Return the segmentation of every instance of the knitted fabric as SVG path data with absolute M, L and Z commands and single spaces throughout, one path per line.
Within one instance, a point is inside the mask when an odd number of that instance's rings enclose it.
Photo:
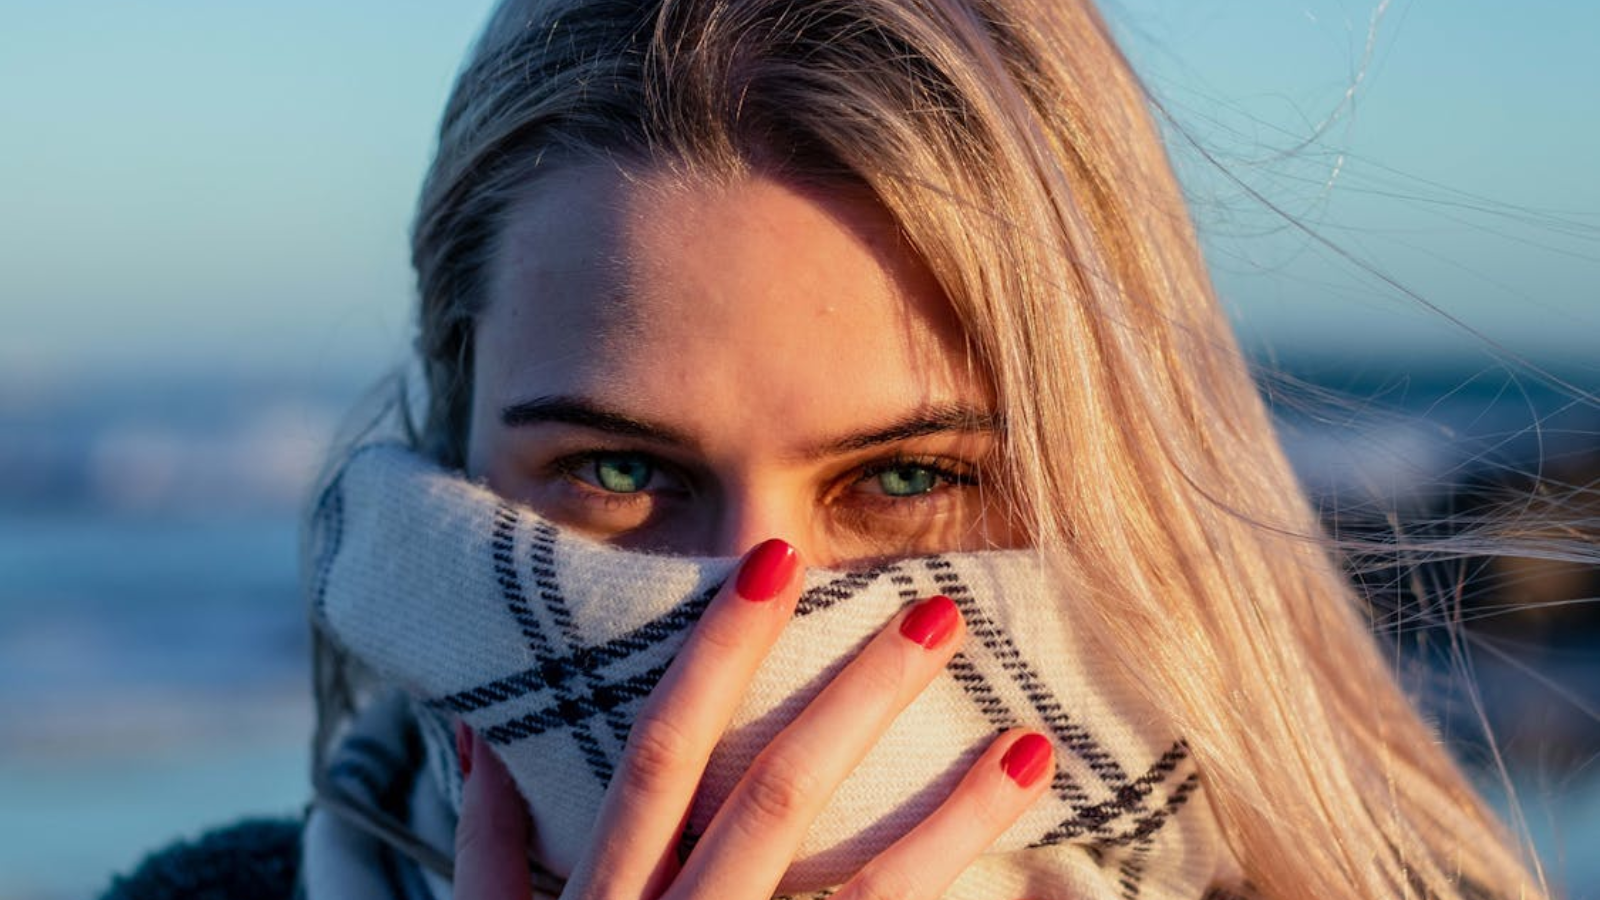
M 796 614 L 753 681 L 709 764 L 689 818 L 687 841 L 700 834 L 754 757 L 897 611 L 918 599 L 942 593 L 957 602 L 969 636 L 946 670 L 900 715 L 814 823 L 779 888 L 788 895 L 821 893 L 839 884 L 934 810 L 997 733 L 1023 725 L 1052 738 L 1058 769 L 1048 790 L 945 895 L 959 900 L 1145 898 L 1199 898 L 1230 864 L 1185 741 L 1083 647 L 1047 561 L 1034 551 L 990 551 L 906 559 L 860 571 L 809 570 Z M 459 809 L 461 787 L 450 723 L 459 716 L 503 758 L 528 804 L 534 829 L 532 858 L 554 872 L 567 872 L 580 857 L 636 713 L 736 561 L 669 557 L 618 550 L 567 534 L 529 511 L 394 444 L 376 443 L 355 450 L 321 493 L 308 523 L 308 587 L 314 620 L 350 653 L 410 696 L 427 761 L 418 787 L 447 810 Z

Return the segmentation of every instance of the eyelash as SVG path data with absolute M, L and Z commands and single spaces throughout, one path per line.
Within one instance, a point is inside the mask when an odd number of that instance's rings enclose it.
M 620 509 L 646 499 L 650 493 L 646 490 L 630 493 L 608 491 L 578 477 L 578 473 L 587 467 L 594 466 L 599 460 L 609 457 L 638 457 L 648 461 L 651 466 L 659 470 L 670 470 L 671 466 L 656 457 L 646 453 L 622 450 L 594 449 L 567 454 L 552 461 L 547 467 L 551 475 L 562 478 L 581 491 L 585 501 L 611 509 Z
M 910 455 L 895 455 L 885 459 L 871 462 L 860 467 L 850 483 L 858 484 L 897 469 L 922 469 L 931 472 L 940 484 L 935 489 L 925 493 L 906 497 L 891 497 L 886 495 L 884 499 L 903 501 L 925 498 L 938 491 L 939 487 L 970 487 L 979 485 L 979 476 L 970 469 L 963 470 L 950 464 L 942 458 Z
M 865 502 L 903 508 L 909 504 L 926 503 L 947 488 L 977 487 L 982 482 L 975 468 L 955 465 L 940 457 L 897 454 L 861 465 L 839 482 L 846 488 L 863 483 L 896 469 L 923 469 L 932 473 L 937 483 L 934 488 L 924 493 L 901 497 L 885 494 L 862 494 Z M 631 456 L 642 458 L 658 471 L 676 471 L 671 464 L 648 453 L 623 450 L 595 449 L 568 454 L 551 462 L 547 468 L 553 474 L 566 480 L 583 492 L 586 501 L 610 508 L 622 508 L 647 499 L 651 493 L 648 489 L 629 493 L 608 491 L 578 477 L 580 471 L 606 457 Z M 829 494 L 834 496 L 840 493 L 836 489 Z

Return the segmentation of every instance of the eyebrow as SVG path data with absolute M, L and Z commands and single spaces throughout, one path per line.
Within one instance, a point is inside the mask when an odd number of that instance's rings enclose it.
M 578 397 L 564 396 L 542 396 L 503 407 L 501 418 L 506 427 L 521 427 L 547 423 L 567 424 L 618 435 L 645 439 L 670 445 L 690 446 L 694 443 L 688 436 L 667 426 L 646 421 L 610 410 Z
M 644 439 L 668 445 L 691 447 L 697 443 L 684 433 L 665 425 L 641 419 L 612 410 L 580 397 L 555 395 L 538 397 L 505 406 L 500 417 L 506 427 L 523 427 L 549 423 L 567 424 L 617 435 Z M 994 432 L 1001 429 L 1001 418 L 997 413 L 963 403 L 949 403 L 923 408 L 883 427 L 847 435 L 826 441 L 802 453 L 807 459 L 846 454 L 928 435 L 953 432 L 970 433 Z
M 1000 430 L 1001 420 L 997 413 L 965 404 L 955 403 L 938 405 L 915 411 L 906 417 L 876 430 L 848 435 L 825 443 L 806 454 L 812 457 L 839 455 L 929 435 L 952 432 L 969 433 L 993 432 Z

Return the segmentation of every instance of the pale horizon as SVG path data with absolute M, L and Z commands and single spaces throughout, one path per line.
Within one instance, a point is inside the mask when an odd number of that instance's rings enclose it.
M 405 236 L 439 112 L 459 61 L 492 4 L 293 4 L 229 9 L 190 1 L 137 9 L 99 0 L 87 8 L 42 6 L 14 13 L 0 42 L 0 108 L 12 136 L 0 185 L 0 246 L 8 327 L 0 332 L 0 371 L 15 383 L 119 372 L 375 372 L 406 359 L 413 292 Z M 1492 341 L 1539 362 L 1591 368 L 1600 334 L 1600 182 L 1589 169 L 1600 154 L 1600 125 L 1582 113 L 1600 93 L 1600 62 L 1586 43 L 1600 28 L 1600 7 L 1547 0 L 1515 6 L 1308 2 L 1254 9 L 1220 1 L 1120 0 L 1103 4 L 1153 94 L 1224 168 L 1218 170 L 1173 129 L 1173 156 L 1189 190 L 1220 292 L 1246 346 L 1265 355 L 1493 356 Z M 1248 193 L 1256 190 L 1289 215 L 1283 219 Z M 1489 341 L 1470 336 L 1446 318 L 1455 316 Z

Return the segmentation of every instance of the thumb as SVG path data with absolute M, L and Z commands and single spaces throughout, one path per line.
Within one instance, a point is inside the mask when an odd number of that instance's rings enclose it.
M 509 773 L 496 754 L 462 722 L 456 722 L 457 751 L 461 759 L 464 778 L 462 807 L 456 831 L 454 894 L 455 900 L 527 900 L 532 893 L 527 854 L 529 828 L 526 808 Z

